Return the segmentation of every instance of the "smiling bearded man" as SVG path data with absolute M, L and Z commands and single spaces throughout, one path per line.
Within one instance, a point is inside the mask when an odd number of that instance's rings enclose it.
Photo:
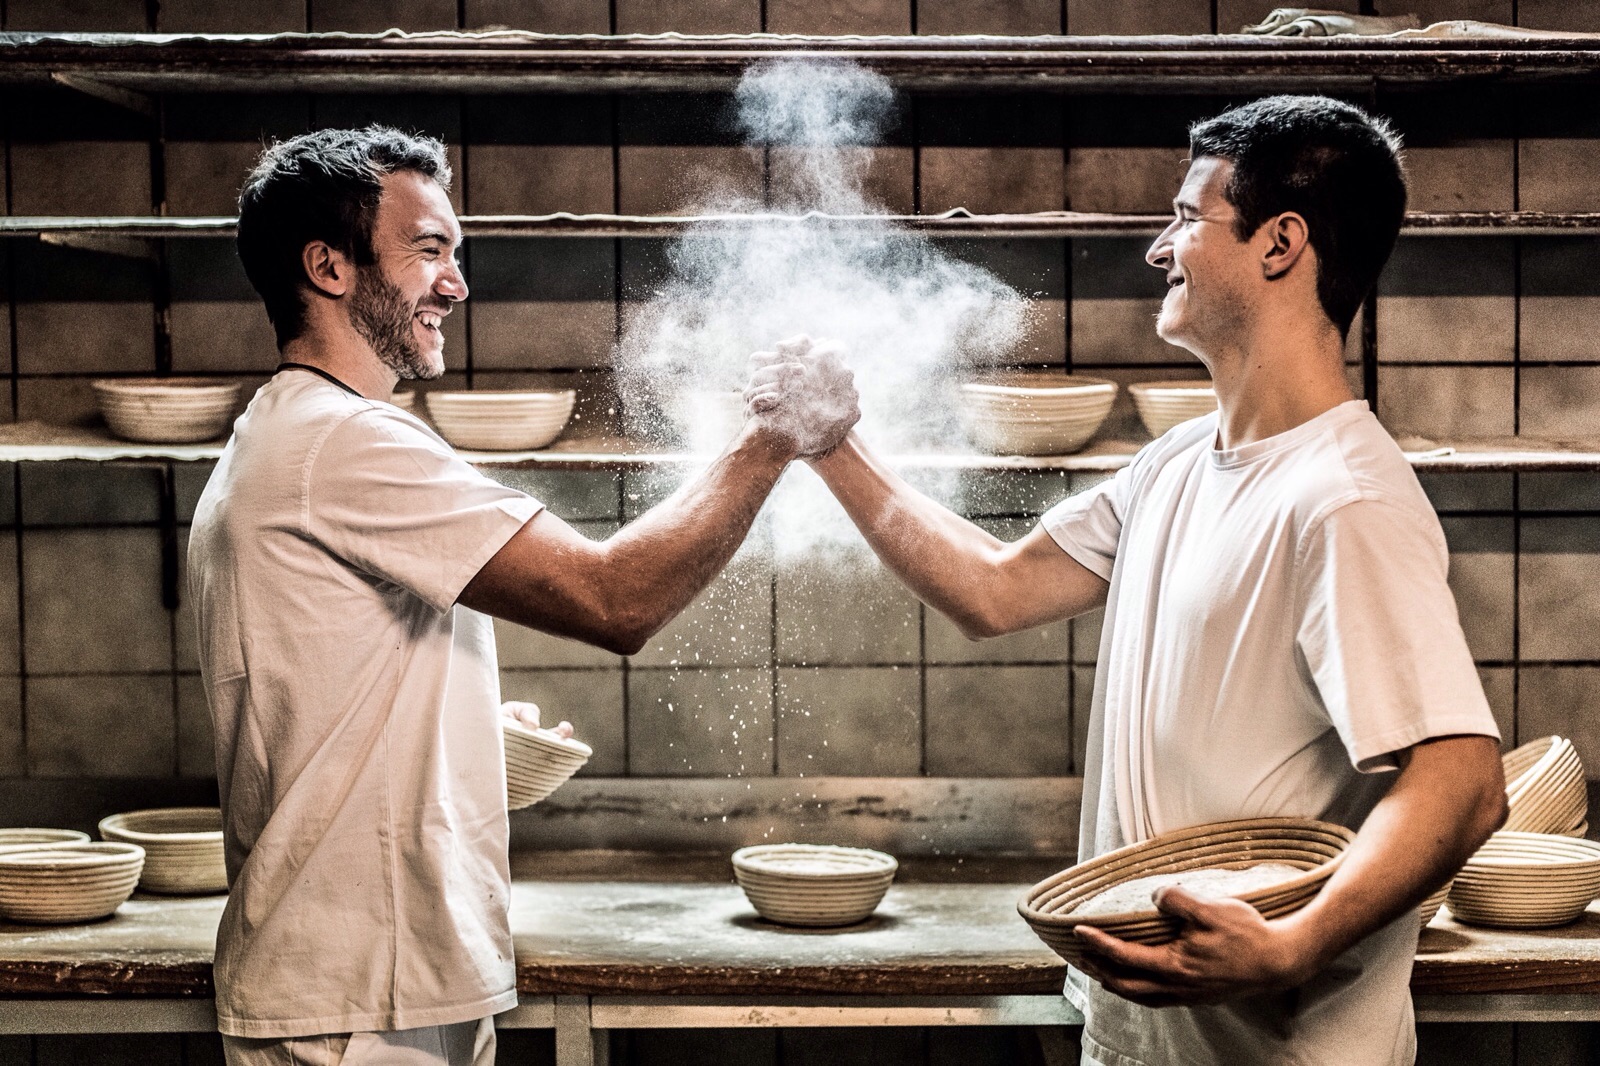
M 388 402 L 397 380 L 435 380 L 445 371 L 442 323 L 469 290 L 456 259 L 462 232 L 448 197 L 450 170 L 440 141 L 378 127 L 311 133 L 268 148 L 241 193 L 238 247 L 247 275 L 264 300 L 284 361 L 242 414 L 194 513 L 188 572 L 198 621 L 201 674 L 213 720 L 230 896 L 218 928 L 215 973 L 217 1017 L 229 1066 L 353 1063 L 490 1065 L 495 1051 L 491 1015 L 517 1004 L 509 908 L 508 819 L 493 617 L 631 655 L 696 596 L 731 558 L 788 461 L 832 449 L 859 415 L 851 375 L 837 359 L 796 339 L 752 376 L 751 407 L 738 436 L 708 468 L 605 542 L 588 540 L 523 492 L 494 482 L 462 460 L 426 423 Z

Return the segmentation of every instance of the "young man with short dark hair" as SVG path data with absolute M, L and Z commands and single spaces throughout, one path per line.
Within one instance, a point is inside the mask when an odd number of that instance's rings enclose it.
M 686 605 L 728 562 L 788 461 L 832 448 L 859 416 L 851 376 L 833 357 L 790 342 L 753 376 L 753 410 L 736 441 L 699 477 L 605 542 L 590 542 L 525 494 L 493 482 L 465 463 L 422 421 L 388 403 L 397 380 L 437 379 L 444 371 L 442 321 L 469 292 L 456 260 L 462 233 L 447 196 L 450 174 L 440 142 L 379 127 L 313 133 L 268 148 L 242 192 L 238 250 L 274 324 L 284 361 L 243 413 L 195 511 L 188 568 L 199 621 L 201 673 L 213 715 L 230 892 L 219 929 L 215 969 L 218 1020 L 229 1064 L 369 1062 L 489 1066 L 495 1050 L 491 1016 L 516 1004 L 509 907 L 508 831 L 497 666 L 490 615 L 629 655 Z
M 1172 887 L 1155 904 L 1184 922 L 1177 941 L 1155 948 L 1080 930 L 1090 958 L 1066 992 L 1085 1012 L 1084 1061 L 1099 1066 L 1283 1063 L 1407 1066 L 1415 1048 L 1408 984 L 1418 932 L 1416 909 L 1504 820 L 1505 801 L 1496 732 L 1446 584 L 1447 550 L 1438 521 L 1402 453 L 1348 386 L 1343 363 L 1344 336 L 1395 243 L 1406 202 L 1397 141 L 1384 123 L 1327 97 L 1269 97 L 1193 127 L 1190 168 L 1174 205 L 1175 217 L 1146 255 L 1169 283 L 1156 329 L 1208 365 L 1221 407 L 1152 441 L 1114 478 L 1055 506 L 1031 535 L 1007 545 L 906 486 L 855 437 L 814 465 L 880 556 L 920 597 L 979 639 L 1106 607 L 1088 746 L 1080 854 L 1084 860 L 1165 832 L 1214 821 L 1273 815 L 1318 817 L 1359 829 L 1356 839 L 1316 900 L 1294 915 L 1270 921 L 1239 900 L 1206 900 Z

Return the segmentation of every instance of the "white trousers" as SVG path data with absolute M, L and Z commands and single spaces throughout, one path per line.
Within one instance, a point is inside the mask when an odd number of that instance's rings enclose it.
M 481 1020 L 395 1031 L 331 1034 L 286 1038 L 252 1038 L 222 1037 L 226 1066 L 494 1066 L 496 1042 L 492 1017 Z

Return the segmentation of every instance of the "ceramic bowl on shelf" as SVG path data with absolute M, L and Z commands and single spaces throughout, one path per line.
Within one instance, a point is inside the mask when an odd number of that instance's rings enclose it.
M 1588 802 L 1585 769 L 1571 741 L 1559 736 L 1546 736 L 1520 746 L 1502 757 L 1509 811 L 1503 830 L 1581 836 L 1586 832 Z
M 1206 824 L 1161 835 L 1078 864 L 1033 886 L 1018 902 L 1018 911 L 1037 935 L 1063 959 L 1076 965 L 1084 952 L 1075 930 L 1080 925 L 1092 925 L 1120 938 L 1146 944 L 1162 944 L 1177 937 L 1180 921 L 1158 911 L 1153 904 L 1121 913 L 1087 915 L 1074 913 L 1095 898 L 1122 884 L 1152 876 L 1203 870 L 1238 870 L 1269 863 L 1290 867 L 1302 873 L 1237 895 L 1270 919 L 1292 913 L 1310 902 L 1336 868 L 1354 834 L 1342 826 L 1300 818 L 1265 818 Z
M 47 924 L 66 924 L 96 920 L 112 914 L 133 892 L 138 883 L 145 853 L 138 845 L 115 842 L 82 841 L 0 848 L 0 916 L 12 921 Z
M 594 753 L 589 746 L 572 738 L 564 738 L 550 730 L 529 728 L 517 723 L 502 721 L 502 730 L 505 750 L 508 809 L 520 809 L 534 804 L 546 798 L 575 774 Z
M 1142 382 L 1129 385 L 1129 390 L 1141 420 L 1152 437 L 1159 437 L 1177 425 L 1216 410 L 1218 404 L 1212 383 L 1208 380 Z
M 897 860 L 885 853 L 869 849 L 826 845 L 796 844 L 763 844 L 738 849 L 732 857 L 735 878 L 758 915 L 774 923 L 806 927 L 834 927 L 859 923 L 871 915 L 886 894 L 898 868 Z
M 1080 450 L 1088 443 L 1110 412 L 1118 389 L 1112 381 L 1051 371 L 1015 371 L 960 385 L 960 405 L 963 421 L 975 445 L 992 454 L 1033 455 L 1064 454 Z
M 13 828 L 0 828 L 0 848 L 24 845 L 85 842 L 90 840 L 88 834 L 73 830 L 51 828 L 15 827 Z
M 533 450 L 547 447 L 558 438 L 572 415 L 575 402 L 575 390 L 505 391 L 430 391 L 423 396 L 428 414 L 442 436 L 453 445 L 464 449 L 494 451 Z
M 1469 860 L 1454 880 L 1447 902 L 1455 919 L 1473 924 L 1519 928 L 1551 927 L 1574 922 L 1595 899 L 1600 897 L 1600 843 L 1563 836 L 1501 830 L 1493 835 Z
M 214 440 L 226 434 L 242 388 L 238 382 L 220 382 L 207 379 L 169 377 L 165 378 L 103 379 L 91 383 L 105 420 L 114 435 L 127 440 L 151 443 L 198 443 Z
M 227 890 L 227 880 L 224 859 L 221 810 L 213 807 L 151 809 L 111 815 L 99 822 L 99 833 L 105 840 L 139 845 L 145 851 L 145 863 L 138 885 L 146 891 L 168 894 L 206 894 Z

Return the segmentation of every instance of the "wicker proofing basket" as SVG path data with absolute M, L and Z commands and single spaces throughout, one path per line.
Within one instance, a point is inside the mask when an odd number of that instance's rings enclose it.
M 101 820 L 98 827 L 102 839 L 138 845 L 144 849 L 145 857 L 139 887 L 148 892 L 181 895 L 206 894 L 225 891 L 227 887 L 221 810 L 214 807 L 158 808 L 111 815 Z
M 1504 831 L 1575 835 L 1582 836 L 1587 827 L 1587 795 L 1585 769 L 1571 741 L 1559 736 L 1548 736 L 1529 742 L 1502 756 L 1509 811 Z
M 0 848 L 0 916 L 13 921 L 44 924 L 68 924 L 96 920 L 112 914 L 131 895 L 138 882 L 145 855 L 139 845 L 114 842 L 73 842 L 35 845 L 17 845 Z
M 739 849 L 731 857 L 736 879 L 759 916 L 776 923 L 804 927 L 835 927 L 859 923 L 870 916 L 887 893 L 898 867 L 897 860 L 885 853 L 869 849 L 812 844 L 762 844 Z
M 1553 835 L 1500 830 L 1471 857 L 1453 882 L 1448 901 L 1453 917 L 1470 924 L 1519 928 L 1550 927 L 1574 922 L 1600 894 L 1600 843 Z
M 1153 875 L 1203 869 L 1238 869 L 1272 861 L 1305 870 L 1301 876 L 1238 896 L 1270 919 L 1297 911 L 1313 898 L 1336 868 L 1354 833 L 1341 826 L 1302 818 L 1264 818 L 1206 824 L 1170 833 L 1117 850 L 1068 869 L 1033 886 L 1018 902 L 1018 911 L 1040 938 L 1068 963 L 1078 964 L 1084 950 L 1074 930 L 1081 924 L 1093 926 L 1121 939 L 1147 944 L 1167 943 L 1178 935 L 1181 922 L 1154 909 L 1081 918 L 1070 913 L 1081 904 L 1118 884 Z
M 502 723 L 506 764 L 507 800 L 508 809 L 515 810 L 530 806 L 546 798 L 575 774 L 592 757 L 592 749 L 577 740 L 558 737 L 544 730 L 535 731 L 507 721 Z

